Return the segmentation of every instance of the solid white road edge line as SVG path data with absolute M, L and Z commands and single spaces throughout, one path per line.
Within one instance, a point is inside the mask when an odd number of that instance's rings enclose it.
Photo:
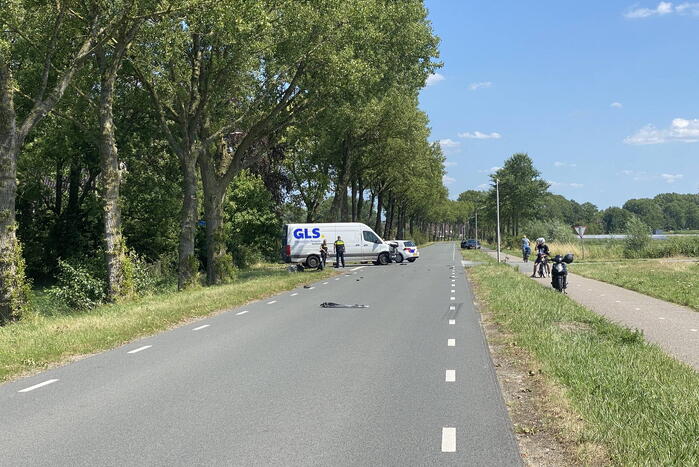
M 323 282 L 323 285 L 325 285 L 329 284 L 329 282 Z
M 276 301 L 278 300 L 273 300 L 269 302 L 266 304 L 270 305 L 278 302 Z
M 249 312 L 249 310 L 244 310 L 235 314 L 238 316 L 245 314 Z
M 449 321 L 449 325 L 455 325 L 455 319 L 450 319 Z
M 206 325 L 203 325 L 196 327 L 191 330 L 195 331 L 198 331 L 202 329 L 206 328 L 210 326 L 209 324 L 204 324 Z
M 446 370 L 445 377 L 445 382 L 455 382 L 456 378 L 455 370 Z
M 442 437 L 441 452 L 456 452 L 456 427 L 442 427 Z
M 126 353 L 130 354 L 134 354 L 152 347 L 152 345 L 146 345 L 130 351 Z
M 291 294 L 291 296 L 297 296 L 298 294 L 299 293 L 295 293 Z
M 455 339 L 451 338 L 452 339 L 448 339 L 448 346 L 450 347 L 454 347 L 455 345 Z
M 39 388 L 56 382 L 60 380 L 57 379 L 51 379 L 35 385 L 34 385 L 18 391 L 19 393 L 23 393 L 31 391 Z
M 360 266 L 358 267 L 356 267 L 349 270 L 351 271 L 356 271 L 365 267 L 366 266 Z

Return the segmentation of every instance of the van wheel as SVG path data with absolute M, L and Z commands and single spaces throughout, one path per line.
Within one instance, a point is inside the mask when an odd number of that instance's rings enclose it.
M 390 260 L 390 257 L 388 253 L 386 252 L 382 252 L 384 253 L 379 254 L 378 259 L 378 263 L 381 265 L 385 265 L 389 264 Z
M 397 253 L 395 257 L 395 262 L 398 263 L 402 263 L 404 260 L 404 258 L 402 254 L 401 253 Z
M 314 255 L 310 255 L 309 257 L 308 255 L 306 262 L 306 266 L 311 269 L 315 269 L 319 267 L 320 263 L 320 259 L 318 256 Z
M 411 263 L 416 261 L 416 258 L 408 258 L 408 262 L 410 262 Z

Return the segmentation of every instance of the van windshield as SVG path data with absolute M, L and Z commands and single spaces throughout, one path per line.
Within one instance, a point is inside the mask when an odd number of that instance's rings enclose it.
M 406 247 L 412 247 L 416 246 L 414 242 L 412 241 L 408 241 L 404 242 L 404 244 Z

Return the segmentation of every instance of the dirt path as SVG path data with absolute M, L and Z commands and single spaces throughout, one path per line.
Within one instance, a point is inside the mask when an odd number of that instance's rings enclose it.
M 568 296 L 593 311 L 629 328 L 642 330 L 646 339 L 658 345 L 679 360 L 699 370 L 699 312 L 610 284 L 569 273 L 568 284 Z M 501 253 L 501 259 L 515 267 L 524 274 L 531 275 L 534 263 L 523 263 L 521 259 Z M 545 286 L 550 287 L 550 279 L 533 279 Z M 494 257 L 495 252 L 487 251 Z

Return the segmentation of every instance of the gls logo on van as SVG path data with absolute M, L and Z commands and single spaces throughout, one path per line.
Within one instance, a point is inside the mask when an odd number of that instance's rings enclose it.
M 320 228 L 312 228 L 310 235 L 307 229 L 303 229 L 299 228 L 294 230 L 293 234 L 296 239 L 315 239 L 320 238 Z

